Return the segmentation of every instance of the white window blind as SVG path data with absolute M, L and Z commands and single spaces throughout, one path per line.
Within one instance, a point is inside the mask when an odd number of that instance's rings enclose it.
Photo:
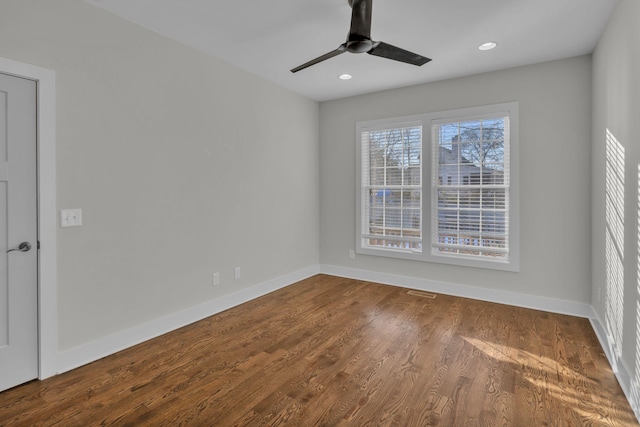
M 422 127 L 421 123 L 410 123 L 372 129 L 364 129 L 360 132 L 361 156 L 361 246 L 365 248 L 398 251 L 422 252 Z
M 433 121 L 432 126 L 432 181 L 433 185 L 432 198 L 431 243 L 433 255 L 463 257 L 470 257 L 508 261 L 509 255 L 509 205 L 510 201 L 509 140 L 509 115 L 505 113 L 480 118 Z

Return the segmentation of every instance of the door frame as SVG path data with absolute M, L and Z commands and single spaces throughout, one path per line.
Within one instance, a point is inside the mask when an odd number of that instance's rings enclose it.
M 56 200 L 56 168 L 55 71 L 5 58 L 0 57 L 0 72 L 6 74 L 29 79 L 35 81 L 37 85 L 37 160 L 38 241 L 40 246 L 38 260 L 38 378 L 42 379 L 57 375 L 58 334 L 57 285 L 57 252 L 56 239 L 57 223 Z

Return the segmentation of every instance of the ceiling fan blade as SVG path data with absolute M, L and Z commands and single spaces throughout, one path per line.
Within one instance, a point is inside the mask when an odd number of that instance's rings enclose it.
M 431 59 L 415 53 L 381 42 L 375 42 L 371 50 L 368 51 L 369 54 L 402 62 L 418 66 L 423 65 L 432 60 Z
M 346 44 L 342 44 L 335 50 L 325 54 L 306 63 L 294 68 L 290 70 L 293 73 L 295 73 L 313 65 L 334 57 L 345 52 L 346 50 Z
M 352 41 L 367 40 L 371 40 L 372 5 L 372 0 L 350 0 L 349 2 L 352 8 L 352 13 L 351 24 L 348 39 Z

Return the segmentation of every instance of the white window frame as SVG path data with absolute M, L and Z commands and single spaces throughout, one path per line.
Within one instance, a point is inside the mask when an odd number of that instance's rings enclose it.
M 398 118 L 384 119 L 357 123 L 357 168 L 356 166 L 358 184 L 356 188 L 357 210 L 356 222 L 357 238 L 356 252 L 360 254 L 374 255 L 407 259 L 422 260 L 421 253 L 408 249 L 397 248 L 391 249 L 380 247 L 374 247 L 364 244 L 368 233 L 366 229 L 366 209 L 367 203 L 363 198 L 368 196 L 368 192 L 363 188 L 368 187 L 368 183 L 363 182 L 362 175 L 364 169 L 362 155 L 362 132 L 366 132 L 394 128 L 400 128 L 417 126 L 421 126 L 422 150 L 421 156 L 424 157 L 424 142 L 425 134 L 429 130 L 424 128 L 423 117 L 422 115 L 400 117 Z M 424 221 L 426 216 L 424 209 L 425 180 L 424 169 L 424 160 L 421 159 L 422 167 L 421 187 L 422 191 L 422 210 L 421 217 L 423 253 L 425 249 L 425 231 Z
M 519 110 L 517 102 L 505 103 L 393 118 L 356 122 L 356 250 L 358 254 L 379 256 L 497 270 L 518 272 L 520 267 L 519 216 Z M 507 221 L 508 229 L 509 252 L 507 259 L 472 256 L 441 254 L 432 251 L 433 217 L 435 210 L 434 197 L 438 183 L 434 177 L 434 145 L 438 142 L 433 140 L 433 125 L 448 122 L 461 122 L 480 118 L 495 117 L 502 114 L 509 117 L 508 143 L 509 163 L 508 172 L 509 180 L 508 195 L 509 205 Z M 421 160 L 422 172 L 422 222 L 422 251 L 418 252 L 396 248 L 372 247 L 365 244 L 366 234 L 367 205 L 362 197 L 368 196 L 363 189 L 362 132 L 404 126 L 421 122 L 422 128 L 422 156 Z

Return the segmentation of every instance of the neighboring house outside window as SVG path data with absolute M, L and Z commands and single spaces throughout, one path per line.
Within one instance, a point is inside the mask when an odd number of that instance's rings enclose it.
M 518 103 L 503 104 L 391 119 L 357 123 L 358 172 L 357 253 L 514 271 L 519 270 L 518 225 L 518 209 L 517 139 Z

